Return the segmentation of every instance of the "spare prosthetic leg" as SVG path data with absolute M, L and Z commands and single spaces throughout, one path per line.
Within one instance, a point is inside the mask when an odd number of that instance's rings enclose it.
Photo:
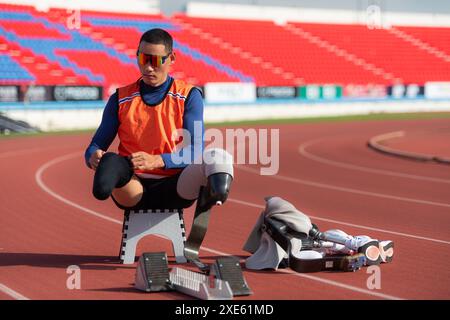
M 355 252 L 364 254 L 366 261 L 366 265 L 377 265 L 383 262 L 391 262 L 393 257 L 393 251 L 394 243 L 391 241 L 379 241 L 368 236 L 351 236 L 340 230 L 329 230 L 321 233 L 314 224 L 313 227 L 310 231 L 309 234 L 313 239 L 318 240 L 322 243 L 322 247 L 328 247 L 328 253 L 339 252 L 351 254 Z M 332 246 L 329 246 L 324 242 L 331 242 Z M 332 245 L 334 244 L 332 243 L 342 245 L 340 246 Z
M 354 271 L 359 270 L 365 263 L 365 258 L 363 254 L 344 254 L 329 256 L 323 251 L 314 249 L 322 248 L 323 244 L 322 241 L 315 239 L 304 233 L 293 230 L 283 223 L 275 219 L 266 217 L 264 223 L 263 228 L 282 249 L 288 253 L 288 266 L 293 270 L 300 273 L 326 271 L 327 270 Z
M 204 239 L 208 226 L 211 208 L 215 205 L 222 205 L 227 199 L 231 184 L 233 179 L 231 175 L 226 173 L 216 173 L 208 177 L 207 185 L 200 188 L 200 193 L 197 202 L 193 222 L 189 236 L 185 244 L 184 254 L 187 259 L 195 264 L 201 270 L 205 272 L 209 272 L 209 266 L 202 263 L 198 257 L 200 247 Z

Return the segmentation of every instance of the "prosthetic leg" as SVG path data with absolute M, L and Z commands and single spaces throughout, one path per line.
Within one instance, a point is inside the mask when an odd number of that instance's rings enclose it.
M 185 245 L 184 253 L 187 260 L 192 262 L 201 270 L 205 272 L 209 272 L 209 267 L 201 262 L 198 257 L 200 247 L 205 237 L 209 221 L 211 209 L 214 205 L 222 205 L 227 199 L 232 181 L 232 176 L 226 173 L 217 173 L 208 177 L 207 185 L 201 187 L 195 210 L 194 219 L 190 233 Z
M 217 173 L 209 176 L 206 186 L 201 187 L 194 215 L 194 219 L 189 236 L 185 244 L 184 254 L 188 261 L 194 263 L 203 273 L 214 275 L 217 281 L 226 281 L 230 287 L 233 296 L 248 295 L 252 293 L 245 280 L 238 259 L 230 257 L 219 258 L 212 267 L 201 262 L 198 255 L 202 243 L 206 234 L 212 207 L 216 205 L 222 205 L 226 200 L 228 196 L 231 184 L 233 179 L 231 175 L 226 173 Z
M 366 236 L 351 236 L 340 230 L 330 230 L 323 232 L 319 231 L 316 225 L 312 225 L 314 227 L 310 230 L 309 234 L 314 240 L 322 243 L 329 242 L 341 245 L 349 251 L 357 252 L 364 255 L 366 259 L 366 265 L 378 265 L 383 262 L 391 262 L 393 257 L 394 250 L 393 252 L 394 243 L 391 241 L 379 241 Z
M 307 234 L 293 230 L 283 223 L 275 219 L 266 217 L 264 221 L 263 228 L 271 237 L 284 251 L 288 253 L 287 264 L 290 268 L 297 272 L 303 273 L 312 272 L 316 272 L 328 270 L 353 271 L 359 270 L 365 263 L 365 258 L 363 254 L 347 255 L 342 254 L 338 255 L 326 256 L 324 252 L 316 251 L 313 249 L 320 249 L 327 245 L 317 237 L 318 228 L 313 224 L 312 232 Z

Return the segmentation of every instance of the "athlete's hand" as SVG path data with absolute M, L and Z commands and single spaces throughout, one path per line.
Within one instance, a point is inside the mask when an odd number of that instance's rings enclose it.
M 103 154 L 105 154 L 105 151 L 101 150 L 102 149 L 98 149 L 93 153 L 92 153 L 90 157 L 89 162 L 90 165 L 93 170 L 96 170 L 101 158 L 102 158 Z
M 145 152 L 140 151 L 132 154 L 128 156 L 133 166 L 133 169 L 138 170 L 150 170 L 154 169 L 163 168 L 165 165 L 163 160 L 161 156 L 159 155 L 151 155 Z

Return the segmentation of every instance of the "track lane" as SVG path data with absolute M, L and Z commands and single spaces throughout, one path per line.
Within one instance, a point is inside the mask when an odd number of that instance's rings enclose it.
M 347 285 L 341 283 L 339 286 L 348 290 L 354 291 L 354 293 L 363 293 L 363 296 L 366 295 L 377 297 L 388 298 L 392 298 L 383 294 L 368 291 L 367 289 L 363 289 Z M 335 286 L 338 282 L 321 279 L 313 276 L 307 280 L 316 279 L 312 281 L 318 281 L 322 284 L 332 285 Z M 224 235 L 221 237 L 222 241 L 213 241 L 215 247 L 216 246 L 223 247 L 226 243 L 222 243 L 224 239 L 234 239 L 229 237 L 231 235 Z M 264 296 L 264 292 L 268 294 L 273 292 L 273 290 L 267 291 L 261 289 L 259 291 L 263 296 L 258 296 L 258 295 L 246 298 L 270 298 Z M 104 217 L 104 220 L 111 221 L 111 219 L 103 214 L 100 215 L 97 213 L 93 216 L 98 217 Z M 208 243 L 208 239 L 205 242 L 205 248 L 202 250 L 208 252 L 215 251 L 207 247 Z M 59 160 L 71 160 L 72 155 L 59 157 Z M 56 165 L 60 162 L 62 163 L 65 161 L 57 161 L 53 160 L 49 162 Z M 83 210 L 88 213 L 92 214 L 92 210 L 86 208 Z M 334 299 L 338 297 L 334 294 L 329 298 Z M 228 252 L 232 252 L 233 248 L 229 248 Z M 56 176 L 61 177 L 60 173 L 55 175 Z M 215 228 L 211 225 L 211 231 Z M 65 203 L 69 204 L 71 202 L 65 201 Z M 51 167 L 46 165 L 43 166 L 49 168 Z M 60 200 L 65 197 L 58 197 Z M 222 228 L 223 230 L 223 222 L 221 222 Z M 120 222 L 116 220 L 117 225 Z M 78 210 L 81 207 L 77 206 Z M 251 277 L 247 280 L 250 281 Z M 38 172 L 42 172 L 40 169 Z M 293 297 L 296 298 L 295 294 Z M 231 247 L 235 247 L 234 245 Z M 257 287 L 257 283 L 255 286 Z M 229 215 L 228 218 L 229 221 Z
M 0 265 L 0 270 L 7 270 L 9 276 L 4 279 L 5 273 L 0 271 L 0 280 L 23 294 L 31 293 L 30 297 L 52 299 L 56 296 L 73 299 L 95 298 L 102 299 L 185 299 L 189 297 L 175 293 L 149 295 L 138 293 L 133 289 L 134 268 L 114 263 L 120 241 L 121 225 L 93 216 L 80 214 L 80 210 L 60 202 L 42 193 L 30 179 L 41 164 L 67 153 L 82 149 L 87 142 L 88 135 L 67 138 L 53 138 L 52 142 L 70 140 L 70 147 L 59 151 L 46 150 L 45 155 L 33 154 L 32 170 L 23 169 L 20 165 L 11 168 L 11 161 L 6 163 L 5 185 L 15 186 L 17 179 L 24 182 L 20 189 L 0 196 L 7 202 L 16 204 L 2 208 L 0 223 L 6 222 L 10 227 L 4 235 L 0 235 L 5 250 L 0 252 L 10 254 Z M 267 181 L 264 177 L 258 177 L 258 185 L 264 186 L 264 190 L 254 187 L 255 174 L 238 171 L 231 198 L 238 194 L 240 200 L 262 206 L 264 196 L 270 194 L 281 195 L 312 216 L 349 221 L 364 222 L 368 225 L 404 231 L 418 232 L 422 235 L 441 235 L 448 240 L 448 231 L 433 230 L 436 226 L 435 219 L 441 219 L 440 224 L 446 226 L 448 211 L 438 213 L 434 210 L 428 218 L 428 225 L 421 219 L 425 211 L 415 212 L 414 206 L 403 205 L 396 206 L 390 215 L 378 214 L 386 205 L 375 202 L 367 202 L 367 196 L 346 196 L 341 199 L 324 200 L 324 191 L 317 192 L 314 187 L 294 187 L 285 182 Z M 393 264 L 382 266 L 383 285 L 381 295 L 414 299 L 448 298 L 450 294 L 446 280 L 450 277 L 447 270 L 442 270 L 449 258 L 448 245 L 393 235 L 396 245 L 396 257 Z M 335 286 L 304 278 L 293 281 L 296 276 L 264 271 L 246 271 L 246 276 L 251 286 L 259 294 L 248 298 L 266 297 L 270 299 L 367 299 L 378 297 L 348 289 L 329 289 Z M 202 250 L 200 255 L 211 260 L 219 252 L 224 253 L 228 252 L 245 257 L 249 255 L 240 249 L 261 210 L 255 207 L 229 202 L 215 212 L 204 247 L 219 249 L 214 252 Z M 75 158 L 50 167 L 43 175 L 43 181 L 73 202 L 120 221 L 122 213 L 110 203 L 93 200 L 89 189 L 92 173 L 85 168 L 83 163 Z M 364 289 L 368 275 L 362 270 L 354 274 L 334 273 L 321 273 L 312 275 L 325 281 L 340 283 L 351 287 Z M 65 286 L 67 265 L 80 262 L 82 271 L 82 290 L 68 290 Z M 165 250 L 171 255 L 171 249 L 167 241 L 157 239 L 144 239 L 138 251 L 148 248 Z M 314 128 L 314 132 L 302 137 L 302 141 L 317 138 L 321 130 Z M 346 231 L 361 235 L 362 230 L 351 226 L 339 226 Z M 335 228 L 337 224 L 321 221 L 320 228 Z M 29 204 L 22 200 L 33 194 L 33 203 Z M 282 167 L 288 173 L 298 174 L 298 170 Z M 187 210 L 186 222 L 191 221 L 192 211 Z M 378 216 L 366 215 L 367 208 Z M 425 253 L 417 258 L 416 251 Z M 343 128 L 336 126 L 336 134 Z M 317 172 L 324 172 L 323 164 Z M 68 179 L 72 185 L 62 184 Z M 36 225 L 42 225 L 41 230 L 36 230 Z M 292 290 L 282 289 L 294 285 Z M 17 158 L 29 156 L 23 154 Z

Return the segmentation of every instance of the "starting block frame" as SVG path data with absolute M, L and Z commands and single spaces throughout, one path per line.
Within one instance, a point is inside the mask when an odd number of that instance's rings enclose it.
M 170 280 L 175 289 L 176 290 L 185 294 L 204 300 L 229 300 L 233 299 L 233 292 L 228 282 L 217 278 L 212 279 L 204 274 L 175 267 L 170 273 Z
M 160 235 L 171 240 L 175 258 L 177 263 L 186 263 L 187 259 L 184 255 L 184 250 L 186 239 L 186 235 L 182 209 L 167 209 L 163 210 L 153 209 L 145 210 L 126 210 L 124 216 L 121 245 L 119 257 L 123 264 L 132 264 L 135 262 L 136 248 L 139 240 L 148 235 Z
M 140 256 L 135 276 L 135 283 L 134 287 L 139 290 L 147 292 L 170 291 L 174 290 L 203 300 L 231 300 L 235 296 L 249 295 L 253 293 L 248 286 L 243 276 L 238 259 L 230 257 L 219 258 L 211 269 L 213 272 L 209 275 L 184 269 L 175 266 L 170 272 L 166 252 L 150 252 L 144 253 Z

